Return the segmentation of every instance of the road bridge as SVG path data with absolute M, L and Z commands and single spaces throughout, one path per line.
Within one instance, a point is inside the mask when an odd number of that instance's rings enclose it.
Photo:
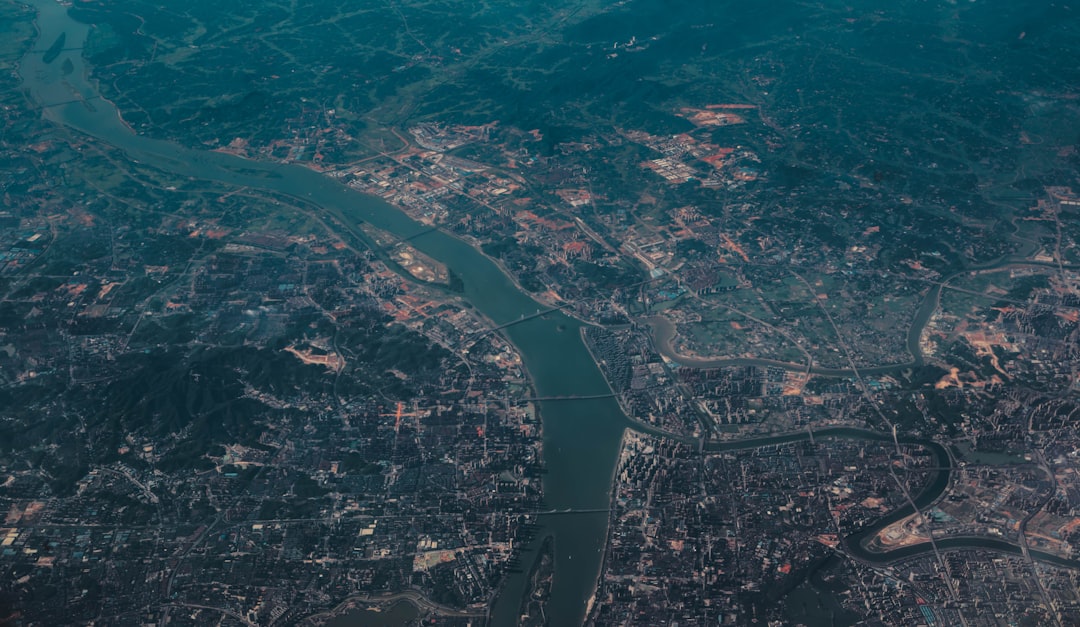
M 480 338 L 508 327 L 528 321 L 570 307 L 571 303 L 565 303 L 560 305 L 543 310 L 531 315 L 522 315 L 519 319 L 508 322 L 474 334 L 473 337 Z

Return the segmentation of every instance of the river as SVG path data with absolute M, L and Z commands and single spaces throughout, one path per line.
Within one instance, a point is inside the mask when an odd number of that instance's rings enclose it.
M 883 552 L 869 550 L 865 544 L 884 528 L 914 513 L 910 505 L 904 505 L 862 529 L 845 537 L 843 541 L 846 552 L 862 561 L 883 564 L 931 552 L 932 548 L 928 542 Z M 915 504 L 923 511 L 944 494 L 950 485 L 952 460 L 943 445 L 930 440 L 900 437 L 897 441 L 902 444 L 914 444 L 928 449 L 934 458 L 934 467 L 938 468 L 928 486 L 914 497 Z M 1020 545 L 990 537 L 953 537 L 935 537 L 936 545 L 943 550 L 987 550 L 1022 555 Z M 706 445 L 705 450 L 714 452 L 733 451 L 795 443 L 808 440 L 811 436 L 806 431 L 725 442 L 712 442 Z M 851 439 L 889 443 L 893 441 L 891 434 L 850 427 L 831 427 L 813 431 L 813 439 Z M 1036 560 L 1071 569 L 1080 569 L 1080 562 L 1041 551 L 1031 550 L 1030 554 Z
M 326 176 L 300 166 L 255 162 L 216 152 L 200 151 L 137 135 L 123 122 L 118 110 L 98 93 L 81 52 L 90 27 L 70 18 L 65 7 L 52 0 L 20 0 L 38 10 L 38 42 L 19 62 L 23 85 L 48 120 L 118 148 L 130 159 L 174 174 L 285 195 L 314 206 L 332 216 L 359 237 L 363 237 L 356 225 L 362 221 L 411 241 L 415 248 L 448 266 L 464 283 L 463 297 L 496 326 L 512 322 L 547 308 L 516 286 L 493 261 L 460 239 L 416 222 L 381 199 L 354 191 Z M 543 482 L 546 506 L 553 510 L 605 510 L 609 506 L 611 485 L 623 430 L 630 424 L 614 397 L 541 403 L 546 473 Z M 610 389 L 580 338 L 581 322 L 558 311 L 513 325 L 501 330 L 519 350 L 538 396 L 605 396 Z M 548 535 L 554 536 L 555 575 L 547 616 L 551 625 L 581 625 L 600 570 L 607 529 L 607 513 L 592 513 L 540 516 L 537 541 Z M 536 549 L 534 545 L 523 552 L 521 573 L 510 573 L 492 610 L 493 625 L 516 625 L 519 606 Z M 919 363 L 918 334 L 936 305 L 938 285 L 922 305 L 907 339 Z M 781 443 L 808 437 L 802 434 L 715 446 L 719 450 Z M 921 507 L 936 499 L 949 483 L 947 470 L 917 500 Z M 66 37 L 64 49 L 46 64 L 42 50 L 62 36 Z M 888 438 L 880 433 L 836 431 L 821 437 Z M 892 553 L 859 555 L 866 560 L 893 559 Z M 765 360 L 736 360 L 748 364 L 775 365 Z M 948 462 L 943 450 L 934 450 L 944 468 Z M 873 527 L 906 514 L 901 509 Z M 984 546 L 995 541 L 979 539 L 977 544 Z M 851 374 L 838 369 L 833 376 Z M 866 368 L 864 374 L 874 373 L 877 368 Z
M 411 245 L 448 266 L 464 283 L 463 297 L 496 325 L 512 322 L 546 307 L 518 288 L 493 261 L 460 239 L 417 223 L 401 211 L 378 198 L 349 189 L 333 179 L 303 167 L 250 161 L 221 153 L 193 150 L 168 142 L 136 135 L 122 120 L 118 110 L 98 93 L 81 52 L 90 27 L 73 20 L 56 0 L 22 0 L 38 10 L 38 43 L 19 63 L 24 88 L 43 109 L 44 118 L 122 150 L 129 159 L 179 175 L 290 196 L 323 210 L 352 230 L 362 221 L 403 238 L 412 236 Z M 543 483 L 547 509 L 604 510 L 609 507 L 611 483 L 622 434 L 628 423 L 614 397 L 588 400 L 539 403 L 543 424 L 545 474 Z M 519 350 L 538 396 L 587 396 L 611 394 L 608 385 L 580 339 L 581 322 L 558 311 L 508 327 L 502 331 Z M 607 529 L 606 513 L 541 516 L 539 536 L 554 535 L 556 573 L 547 614 L 553 625 L 580 625 L 599 573 Z M 527 551 L 522 557 L 523 573 L 511 573 L 492 611 L 494 625 L 514 625 L 534 553 Z M 42 50 L 66 33 L 66 48 L 50 63 L 45 63 Z

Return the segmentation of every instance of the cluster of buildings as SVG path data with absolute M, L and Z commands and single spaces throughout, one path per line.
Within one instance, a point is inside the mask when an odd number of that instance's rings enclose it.
M 5 607 L 41 622 L 294 622 L 353 600 L 405 593 L 424 599 L 451 624 L 482 620 L 505 574 L 516 566 L 515 549 L 535 532 L 530 516 L 542 508 L 542 432 L 519 355 L 476 314 L 416 280 L 408 280 L 361 245 L 271 201 L 212 193 L 180 195 L 149 187 L 86 196 L 86 204 L 58 209 L 48 224 L 35 207 L 6 208 L 5 244 L 42 252 L 59 232 L 66 245 L 53 251 L 47 273 L 22 272 L 10 283 L 0 320 L 0 361 L 5 389 L 19 389 L 20 400 L 6 407 L 0 433 L 6 452 L 0 469 L 0 574 Z M 148 197 L 126 198 L 161 210 L 127 215 L 124 194 Z M 103 216 L 123 216 L 124 224 L 107 224 Z M 444 279 L 433 266 L 429 283 Z
M 901 476 L 909 490 L 919 493 L 932 480 L 929 452 L 918 447 L 853 439 L 820 439 L 789 444 L 752 444 L 722 452 L 706 452 L 654 436 L 627 434 L 613 492 L 610 537 L 595 605 L 590 617 L 594 624 L 743 624 L 784 620 L 783 592 L 796 586 L 829 556 L 845 550 L 841 540 L 904 504 L 905 497 L 894 475 Z

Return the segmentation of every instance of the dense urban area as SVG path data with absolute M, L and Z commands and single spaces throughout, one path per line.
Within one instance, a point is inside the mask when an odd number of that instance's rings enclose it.
M 376 8 L 311 0 L 164 7 L 141 0 L 79 0 L 59 18 L 92 25 L 83 43 L 72 26 L 54 38 L 42 20 L 55 0 L 0 2 L 0 579 L 0 624 L 557 625 L 570 618 L 591 625 L 1080 625 L 1080 111 L 1076 104 L 1079 62 L 1052 73 L 1027 69 L 1080 60 L 1074 10 L 1040 2 L 1038 11 L 874 2 L 869 7 L 671 8 L 658 0 L 528 3 L 390 2 Z M 115 108 L 122 132 L 170 142 L 246 182 L 169 166 L 170 158 L 80 126 L 79 117 Z M 351 213 L 280 186 L 297 168 L 364 207 Z M 42 102 L 49 80 L 74 100 Z M 463 242 L 480 262 L 441 254 Z

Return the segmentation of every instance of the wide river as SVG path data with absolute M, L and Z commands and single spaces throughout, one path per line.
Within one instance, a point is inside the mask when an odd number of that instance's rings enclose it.
M 137 135 L 123 123 L 117 109 L 97 92 L 81 53 L 90 26 L 75 21 L 56 0 L 22 0 L 38 10 L 38 38 L 33 50 L 19 62 L 23 85 L 41 107 L 47 119 L 121 149 L 132 160 L 179 175 L 287 195 L 311 204 L 352 226 L 362 221 L 404 238 L 426 232 L 409 243 L 446 265 L 464 280 L 464 298 L 496 324 L 512 322 L 546 307 L 519 289 L 494 262 L 463 241 L 421 225 L 381 199 L 351 190 L 330 178 L 303 167 L 255 162 L 220 153 L 193 150 L 171 143 Z M 601 510 L 608 508 L 613 472 L 626 419 L 614 398 L 542 403 L 545 473 L 543 486 L 548 509 Z M 611 390 L 580 339 L 580 321 L 556 312 L 509 327 L 503 331 L 520 351 L 538 396 L 605 395 Z M 551 625 L 580 625 L 598 576 L 606 537 L 607 515 L 602 513 L 542 516 L 540 535 L 554 535 L 556 573 L 548 615 Z M 527 576 L 515 573 L 508 578 L 492 612 L 494 625 L 514 625 Z M 43 51 L 66 32 L 65 50 L 45 64 Z M 523 572 L 528 573 L 534 554 L 522 555 Z M 66 61 L 72 62 L 68 74 L 62 71 Z
M 38 10 L 38 37 L 34 48 L 19 61 L 23 85 L 48 120 L 116 147 L 131 159 L 178 175 L 286 195 L 319 208 L 353 230 L 362 221 L 403 238 L 412 237 L 411 245 L 448 266 L 464 281 L 464 297 L 496 325 L 512 322 L 546 308 L 517 287 L 494 262 L 463 241 L 439 231 L 433 231 L 377 197 L 356 192 L 323 175 L 303 167 L 250 161 L 219 153 L 189 149 L 173 143 L 139 136 L 124 124 L 116 108 L 99 95 L 80 51 L 91 27 L 73 20 L 56 0 L 20 0 Z M 609 505 L 610 490 L 622 432 L 630 424 L 613 398 L 541 403 L 544 437 L 544 487 L 546 507 L 555 510 L 605 510 Z M 610 388 L 580 339 L 581 322 L 555 311 L 502 330 L 519 350 L 539 396 L 588 396 L 609 394 Z M 607 529 L 607 515 L 601 512 L 541 516 L 539 537 L 554 536 L 555 576 L 547 616 L 549 624 L 563 626 L 581 624 L 600 570 Z M 522 572 L 509 575 L 491 613 L 494 626 L 514 625 L 535 551 L 527 549 L 522 557 Z M 917 499 L 921 507 L 938 497 L 949 483 L 947 470 Z M 806 438 L 805 433 L 721 446 L 717 449 L 752 447 Z M 834 429 L 830 437 L 883 439 L 881 434 Z M 64 50 L 47 64 L 43 52 L 64 33 Z M 949 459 L 939 446 L 929 444 L 944 467 Z M 917 317 L 927 319 L 935 303 L 924 306 Z M 887 556 L 863 554 L 864 559 L 879 560 Z

